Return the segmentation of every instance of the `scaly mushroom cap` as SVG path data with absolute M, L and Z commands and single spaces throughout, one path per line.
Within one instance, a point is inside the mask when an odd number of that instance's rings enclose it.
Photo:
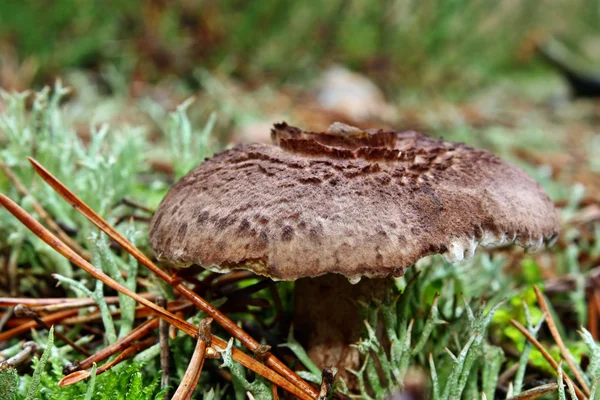
M 451 263 L 471 257 L 477 245 L 494 246 L 514 242 L 534 252 L 546 241 L 552 241 L 558 236 L 559 222 L 552 203 L 536 182 L 520 169 L 505 163 L 491 153 L 460 144 L 437 140 L 420 133 L 359 129 L 336 123 L 325 133 L 305 132 L 283 123 L 274 125 L 272 136 L 275 145 L 256 144 L 240 145 L 208 159 L 173 186 L 155 213 L 150 230 L 150 244 L 160 258 L 169 260 L 177 266 L 200 265 L 205 268 L 222 272 L 242 268 L 279 280 L 292 280 L 332 273 L 343 274 L 353 282 L 365 277 L 401 276 L 406 268 L 428 254 L 442 253 Z

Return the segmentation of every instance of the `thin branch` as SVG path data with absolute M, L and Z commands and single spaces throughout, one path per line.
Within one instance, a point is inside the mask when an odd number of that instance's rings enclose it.
M 177 336 L 177 328 L 172 325 L 169 325 L 169 337 L 171 340 L 175 340 Z M 175 313 L 177 317 L 182 319 L 184 318 L 184 314 L 183 311 L 179 311 Z
M 45 306 L 65 304 L 78 303 L 84 301 L 89 302 L 89 305 L 95 305 L 95 302 L 90 298 L 45 298 L 35 299 L 20 297 L 21 298 L 9 297 L 0 297 L 0 307 L 15 306 L 19 304 L 23 304 L 32 308 Z M 115 304 L 109 302 L 109 299 L 113 299 L 115 300 L 117 299 L 116 295 L 111 297 L 107 296 L 107 304 Z
M 79 315 L 65 319 L 61 324 L 68 325 L 74 325 L 101 320 L 101 314 L 99 311 L 95 311 L 86 315 Z M 182 320 L 182 316 L 176 313 L 179 310 L 183 310 L 192 307 L 191 303 L 187 301 L 183 301 L 175 300 L 167 304 L 167 310 L 175 313 L 178 318 Z M 149 309 L 143 306 L 139 306 L 135 308 L 135 319 L 139 319 L 154 315 L 154 313 Z M 120 317 L 121 311 L 119 308 L 110 312 L 111 316 L 117 319 Z
M 40 306 L 30 307 L 33 310 L 37 312 L 43 312 L 47 313 L 60 311 L 70 309 L 80 308 L 92 306 L 96 306 L 95 300 L 91 298 L 84 298 L 82 299 L 68 299 L 73 301 L 60 303 Z M 116 296 L 106 296 L 105 299 L 107 305 L 111 304 L 115 304 L 119 303 L 119 298 Z M 157 294 L 147 293 L 141 295 L 149 300 L 155 299 Z
M 94 278 L 100 280 L 115 290 L 128 296 L 136 299 L 138 302 L 155 311 L 162 317 L 175 324 L 182 330 L 192 336 L 195 334 L 191 324 L 188 326 L 177 318 L 173 314 L 142 297 L 116 281 L 92 265 L 61 241 L 14 202 L 2 194 L 0 194 L 0 203 L 29 229 L 41 239 L 66 258 L 73 263 L 90 274 Z
M 587 302 L 588 306 L 588 329 L 593 337 L 597 342 L 599 336 L 598 333 L 598 313 L 599 313 L 597 297 L 596 293 L 597 291 L 596 287 L 591 288 L 593 289 L 587 290 L 588 300 Z
M 8 308 L 5 313 L 2 314 L 0 318 L 0 332 L 2 332 L 7 323 L 11 318 L 13 316 L 14 306 L 12 306 Z
M 74 264 L 87 272 L 93 277 L 100 280 L 108 286 L 121 293 L 133 298 L 138 302 L 151 309 L 159 316 L 190 336 L 197 338 L 198 333 L 194 325 L 178 318 L 172 313 L 133 292 L 93 266 L 67 246 L 14 202 L 0 192 L 0 203 L 12 214 L 37 236 Z M 301 399 L 314 399 L 312 397 L 274 371 L 260 363 L 241 351 L 234 349 L 232 356 L 239 363 L 278 385 Z M 217 346 L 223 349 L 227 348 L 227 343 L 216 336 L 211 339 Z M 73 312 L 69 310 L 64 313 Z
M 191 360 L 181 381 L 177 390 L 171 400 L 190 400 L 195 389 L 202 371 L 205 359 L 205 351 L 211 340 L 210 329 L 212 318 L 204 318 L 200 323 L 197 343 Z
M 600 288 L 597 288 L 596 285 L 596 279 L 594 279 L 594 285 L 592 289 L 593 296 L 593 300 L 591 301 L 595 304 L 595 308 L 600 314 Z M 596 330 L 598 329 L 597 327 Z
M 114 223 L 115 227 L 126 221 L 135 221 L 145 223 L 149 223 L 152 219 L 148 217 L 144 217 L 133 214 L 126 214 L 119 217 L 118 218 Z
M 63 368 L 63 374 L 67 375 L 80 370 L 84 370 L 90 368 L 94 363 L 98 363 L 121 351 L 123 351 L 134 342 L 141 339 L 147 335 L 158 326 L 159 318 L 155 317 L 140 325 L 119 340 L 86 359 L 80 362 L 77 360 Z
M 172 286 L 191 301 L 249 349 L 254 352 L 260 344 L 206 300 L 199 296 L 189 288 L 177 281 L 164 271 L 157 267 L 151 260 L 104 220 L 65 186 L 40 164 L 32 158 L 28 157 L 35 170 L 53 189 L 78 211 L 99 228 L 107 234 L 140 262 L 148 268 L 160 278 Z M 268 353 L 265 357 L 265 363 L 313 398 L 317 398 L 318 392 L 272 354 Z
M 558 390 L 558 383 L 551 383 L 549 384 L 541 385 L 523 392 L 522 392 L 515 396 L 509 398 L 508 400 L 533 400 L 555 392 Z
M 564 344 L 559 332 L 549 310 L 547 303 L 543 295 L 537 286 L 534 286 L 534 290 L 540 307 L 545 314 L 545 318 L 549 329 L 556 343 L 560 350 L 563 357 L 569 366 L 572 372 L 583 389 L 587 397 L 590 395 L 590 389 L 574 362 L 572 356 Z
M 22 196 L 29 197 L 33 208 L 40 217 L 49 227 L 60 238 L 70 247 L 80 254 L 84 258 L 89 261 L 91 257 L 90 253 L 84 249 L 75 241 L 70 237 L 66 233 L 54 220 L 46 211 L 40 203 L 34 198 L 8 165 L 2 161 L 0 161 L 0 167 L 11 182 Z
M 550 364 L 554 370 L 558 372 L 558 364 L 536 338 L 532 336 L 530 332 L 517 321 L 512 318 L 510 321 L 512 325 L 516 327 L 534 346 L 538 349 L 543 356 Z M 588 398 L 585 395 L 578 386 L 574 385 L 575 390 L 580 400 Z M 564 373 L 565 380 L 567 381 L 572 380 Z
M 127 348 L 113 360 L 105 364 L 101 367 L 97 368 L 96 372 L 96 376 L 108 371 L 116 365 L 133 357 L 142 351 L 150 347 L 156 343 L 156 338 L 149 338 L 145 340 L 137 343 Z M 67 386 L 75 384 L 92 376 L 91 372 L 87 371 L 77 371 L 64 377 L 59 381 L 58 386 Z
M 168 389 L 166 389 L 169 386 L 170 369 L 170 365 L 169 361 L 170 359 L 169 336 L 168 338 L 169 330 L 169 324 L 165 320 L 161 319 L 159 322 L 159 332 L 160 354 L 160 367 L 162 372 L 161 377 L 161 389 L 165 389 L 164 398 L 166 400 L 170 398 Z M 159 296 L 156 303 L 165 308 L 167 303 L 165 297 Z
M 12 367 L 12 368 L 17 367 L 23 363 L 34 353 L 40 348 L 37 343 L 32 341 L 28 341 L 23 344 L 21 351 L 12 357 L 0 363 L 0 373 L 5 370 Z
M 93 306 L 96 304 L 94 300 L 90 298 L 42 298 L 38 299 L 7 297 L 0 297 L 0 307 L 15 306 L 21 304 L 25 305 L 39 312 L 52 312 L 61 311 L 65 309 L 76 308 L 88 306 Z M 106 296 L 105 299 L 108 304 L 114 304 L 118 303 L 118 296 Z M 156 294 L 147 292 L 149 293 L 140 293 L 141 296 L 151 300 L 156 299 Z
M 33 310 L 23 305 L 17 305 L 14 309 L 15 316 L 29 318 L 37 322 L 39 326 L 40 326 L 48 330 L 51 328 L 48 324 L 44 322 L 40 316 Z M 55 331 L 54 334 L 61 340 L 72 347 L 73 349 L 86 356 L 90 356 L 91 354 L 88 350 L 79 345 L 59 331 Z
M 32 329 L 41 326 L 35 321 L 31 321 L 19 324 L 18 326 L 9 330 L 0 333 L 0 342 L 3 341 L 8 340 L 17 336 Z M 78 310 L 68 310 L 60 312 L 41 317 L 42 321 L 49 325 L 52 325 L 59 321 L 72 316 L 77 315 Z
M 125 197 L 115 204 L 112 208 L 116 208 L 120 205 L 125 205 L 131 207 L 135 209 L 139 209 L 146 212 L 150 214 L 154 214 L 154 210 L 147 206 L 126 197 Z

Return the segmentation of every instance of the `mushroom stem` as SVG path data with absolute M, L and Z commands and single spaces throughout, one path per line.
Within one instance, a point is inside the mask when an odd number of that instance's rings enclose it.
M 296 281 L 295 288 L 295 302 L 294 331 L 298 341 L 306 348 L 310 358 L 322 369 L 328 366 L 332 366 L 338 369 L 338 377 L 346 381 L 350 389 L 356 386 L 356 378 L 345 369 L 359 370 L 360 366 L 360 355 L 358 350 L 350 345 L 356 343 L 360 340 L 364 326 L 357 301 L 374 299 L 383 300 L 386 292 L 392 281 L 391 279 L 369 279 L 363 278 L 358 284 L 351 284 L 346 277 L 336 274 L 328 274 L 315 278 L 304 278 Z

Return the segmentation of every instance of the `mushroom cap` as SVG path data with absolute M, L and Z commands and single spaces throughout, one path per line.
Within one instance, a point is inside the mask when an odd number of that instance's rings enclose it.
M 324 133 L 305 132 L 281 122 L 273 127 L 272 134 L 274 145 L 260 144 L 240 145 L 215 155 L 190 172 L 172 187 L 156 211 L 150 226 L 150 244 L 160 258 L 180 267 L 196 264 L 214 271 L 225 272 L 234 269 L 248 269 L 277 280 L 292 280 L 332 273 L 343 274 L 355 283 L 362 277 L 402 276 L 405 269 L 426 255 L 442 253 L 450 263 L 471 257 L 477 245 L 494 246 L 515 242 L 531 251 L 539 249 L 543 242 L 552 242 L 558 236 L 559 222 L 553 204 L 537 183 L 520 169 L 504 162 L 489 152 L 464 145 L 434 139 L 422 133 L 360 129 L 337 123 Z

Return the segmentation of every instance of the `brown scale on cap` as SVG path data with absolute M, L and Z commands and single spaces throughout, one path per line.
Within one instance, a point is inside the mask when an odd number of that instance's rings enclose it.
M 401 276 L 407 267 L 428 254 L 443 253 L 451 262 L 472 256 L 477 244 L 496 245 L 513 241 L 535 250 L 558 235 L 558 219 L 552 203 L 537 184 L 521 170 L 503 162 L 490 153 L 463 145 L 436 140 L 419 133 L 360 129 L 337 123 L 324 133 L 305 132 L 285 124 L 277 124 L 272 131 L 273 145 L 258 144 L 242 145 L 221 153 L 197 167 L 174 186 L 160 205 L 151 224 L 150 243 L 159 256 L 181 266 L 196 264 L 221 272 L 242 267 L 274 279 L 295 280 L 294 333 L 318 367 L 335 366 L 353 393 L 357 388 L 357 381 L 346 369 L 360 369 L 360 353 L 351 344 L 359 340 L 364 326 L 356 309 L 356 300 L 385 299 L 390 279 L 366 279 L 355 285 L 361 277 Z
M 451 262 L 472 256 L 477 244 L 496 245 L 512 241 L 534 250 L 558 236 L 558 219 L 552 203 L 540 187 L 524 171 L 503 162 L 491 153 L 464 145 L 435 139 L 420 133 L 360 129 L 336 123 L 325 133 L 305 132 L 283 123 L 275 125 L 272 134 L 274 145 L 258 144 L 240 145 L 208 159 L 174 185 L 161 204 L 152 220 L 150 242 L 158 256 L 180 266 L 195 264 L 218 271 L 245 268 L 278 280 L 293 280 L 333 273 L 343 274 L 354 282 L 363 277 L 401 276 L 407 267 L 428 254 L 443 253 Z

